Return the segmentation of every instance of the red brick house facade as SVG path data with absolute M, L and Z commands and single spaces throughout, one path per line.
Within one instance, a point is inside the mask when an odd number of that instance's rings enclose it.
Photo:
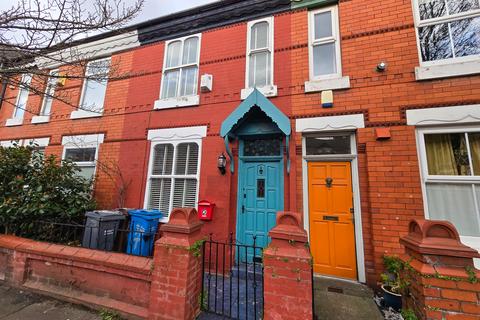
M 41 96 L 8 87 L 0 111 L 0 142 L 7 147 L 14 139 L 25 143 L 33 139 L 48 153 L 77 160 L 85 176 L 95 176 L 95 195 L 101 208 L 118 208 L 118 179 L 112 179 L 96 167 L 96 161 L 117 163 L 126 181 L 131 181 L 123 203 L 125 207 L 156 208 L 166 212 L 177 206 L 196 206 L 201 199 L 215 203 L 214 219 L 205 223 L 204 231 L 224 240 L 232 233 L 240 240 L 249 242 L 253 233 L 266 244 L 266 235 L 276 211 L 295 211 L 303 213 L 304 225 L 309 235 L 316 272 L 375 284 L 383 268 L 382 255 L 402 252 L 398 239 L 407 233 L 410 219 L 423 217 L 448 220 L 454 223 L 466 244 L 480 249 L 480 42 L 479 35 L 480 5 L 474 1 L 452 1 L 472 5 L 459 8 L 449 2 L 447 7 L 436 8 L 433 1 L 408 0 L 379 2 L 356 0 L 326 1 L 296 1 L 227 0 L 143 23 L 127 29 L 125 34 L 108 34 L 89 38 L 83 47 L 97 66 L 117 65 L 127 76 L 96 85 L 70 79 L 55 89 L 75 96 L 80 107 L 93 100 L 99 108 L 93 111 L 77 110 L 57 100 L 47 101 Z M 216 166 L 221 154 L 227 155 L 227 167 L 224 176 Z M 21 112 L 17 105 L 24 103 L 28 112 Z M 62 71 L 65 67 L 52 65 L 50 69 Z

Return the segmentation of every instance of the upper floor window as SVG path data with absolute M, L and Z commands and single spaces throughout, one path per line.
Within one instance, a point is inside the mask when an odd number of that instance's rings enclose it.
M 15 119 L 23 119 L 25 111 L 26 111 L 28 98 L 29 96 L 29 86 L 31 82 L 32 78 L 32 76 L 28 74 L 26 74 L 22 76 L 21 84 L 19 86 L 19 92 L 17 98 L 17 99 L 14 110 L 13 117 Z
M 311 11 L 309 15 L 309 46 L 310 68 L 310 80 L 316 80 L 336 78 L 341 77 L 341 60 L 339 34 L 338 11 L 336 6 L 325 8 L 319 10 Z
M 478 59 L 480 55 L 480 0 L 415 0 L 415 6 L 417 31 L 421 63 L 430 65 L 441 63 L 448 63 L 454 61 L 464 61 L 473 59 Z
M 258 88 L 273 85 L 273 17 L 263 19 L 254 21 L 248 23 L 247 50 L 247 69 L 246 88 L 252 88 L 256 87 Z
M 192 96 L 197 95 L 197 89 L 200 49 L 200 35 L 196 35 L 170 41 L 166 43 L 161 94 L 161 99 L 165 99 Z
M 58 70 L 52 70 L 49 75 L 49 80 L 48 78 L 47 83 L 43 101 L 41 110 L 40 111 L 40 116 L 46 116 L 50 115 L 56 86 L 58 79 Z
M 87 111 L 99 114 L 103 113 L 104 105 L 110 67 L 110 58 L 91 61 L 86 65 L 85 78 L 81 101 L 80 103 L 82 111 Z

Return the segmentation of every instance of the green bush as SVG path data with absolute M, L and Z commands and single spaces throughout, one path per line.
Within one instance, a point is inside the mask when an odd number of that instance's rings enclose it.
M 77 224 L 82 223 L 85 211 L 95 209 L 95 203 L 92 197 L 92 191 L 91 182 L 77 175 L 79 169 L 75 164 L 69 161 L 60 161 L 54 156 L 45 157 L 40 153 L 35 151 L 34 146 L 16 146 L 9 148 L 0 148 L 0 225 L 4 226 L 5 232 L 25 236 L 42 234 L 42 225 L 36 222 L 42 221 Z

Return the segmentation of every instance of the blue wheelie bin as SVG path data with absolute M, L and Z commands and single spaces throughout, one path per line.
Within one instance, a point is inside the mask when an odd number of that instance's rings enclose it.
M 159 220 L 163 215 L 159 210 L 130 210 L 128 212 L 131 218 L 130 223 L 127 250 L 126 250 L 128 254 L 143 256 L 152 256 L 155 235 L 157 231 Z

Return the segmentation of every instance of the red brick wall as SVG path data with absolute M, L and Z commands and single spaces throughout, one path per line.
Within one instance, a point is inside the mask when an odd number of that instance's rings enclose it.
M 3 274 L 6 281 L 11 285 L 36 291 L 65 300 L 88 305 L 89 307 L 106 308 L 117 310 L 127 316 L 147 317 L 149 305 L 152 259 L 115 253 L 110 253 L 38 242 L 25 239 L 2 235 L 0 239 L 0 280 Z
M 370 283 L 375 283 L 382 268 L 381 256 L 386 253 L 403 252 L 398 243 L 398 237 L 407 232 L 406 223 L 410 218 L 423 216 L 423 210 L 414 129 L 406 126 L 405 109 L 480 103 L 480 76 L 470 76 L 428 81 L 415 81 L 414 68 L 419 65 L 411 1 L 407 0 L 381 2 L 363 1 L 340 1 L 339 7 L 343 74 L 350 77 L 351 89 L 334 91 L 334 108 L 325 110 L 320 107 L 320 93 L 304 94 L 304 82 L 308 80 L 308 11 L 302 10 L 275 15 L 275 54 L 274 81 L 278 88 L 278 96 L 270 100 L 290 117 L 293 126 L 296 118 L 361 112 L 365 114 L 367 128 L 359 130 L 357 140 L 360 146 L 365 146 L 365 153 L 359 154 L 360 190 L 367 276 Z M 237 173 L 221 176 L 216 167 L 216 158 L 224 149 L 224 144 L 219 135 L 220 124 L 240 103 L 240 91 L 245 85 L 246 22 L 202 32 L 200 74 L 209 73 L 214 77 L 212 93 L 200 94 L 200 106 L 153 111 L 153 103 L 159 96 L 165 43 L 157 43 L 115 54 L 112 59 L 126 72 L 131 72 L 133 76 L 108 82 L 104 117 L 93 119 L 70 120 L 71 106 L 55 101 L 52 108 L 54 113 L 49 124 L 30 125 L 31 115 L 26 114 L 24 125 L 16 127 L 0 127 L 0 140 L 50 136 L 51 140 L 47 152 L 60 156 L 62 152 L 61 138 L 65 135 L 105 132 L 105 140 L 100 149 L 100 161 L 110 159 L 118 163 L 127 180 L 131 182 L 126 198 L 126 207 L 143 207 L 150 145 L 146 140 L 147 129 L 202 125 L 208 125 L 208 137 L 203 141 L 199 200 L 205 199 L 217 203 L 214 220 L 205 224 L 204 233 L 213 233 L 217 239 L 225 239 L 231 231 L 235 233 Z M 293 135 L 290 153 L 292 164 L 290 175 L 285 174 L 285 209 L 303 212 L 302 195 L 303 188 L 301 155 L 298 151 L 301 145 L 301 135 Z M 115 186 L 119 184 L 99 172 L 96 187 L 96 196 L 101 208 L 117 207 L 118 195 Z M 71 94 L 73 104 L 78 103 L 81 86 L 81 80 L 69 80 L 61 90 Z M 392 139 L 385 141 L 375 141 L 374 128 L 378 126 L 392 127 Z M 5 102 L 0 112 L 0 125 L 11 116 L 13 107 Z M 41 97 L 30 95 L 29 106 L 33 111 L 40 109 Z M 374 68 L 382 59 L 389 64 L 385 73 L 377 73 Z M 7 93 L 8 101 L 15 102 L 17 90 L 8 88 Z

